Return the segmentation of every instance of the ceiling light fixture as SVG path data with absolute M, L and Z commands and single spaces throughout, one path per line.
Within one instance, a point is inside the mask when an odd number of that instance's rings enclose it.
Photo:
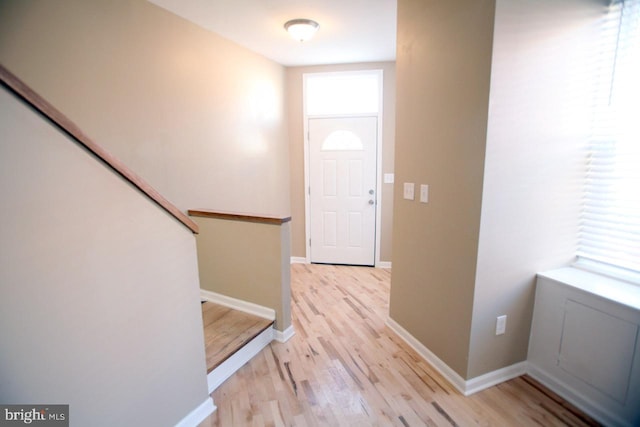
M 319 24 L 313 20 L 307 19 L 295 19 L 287 21 L 284 25 L 284 27 L 293 38 L 302 42 L 307 41 L 312 38 L 315 33 L 319 28 Z

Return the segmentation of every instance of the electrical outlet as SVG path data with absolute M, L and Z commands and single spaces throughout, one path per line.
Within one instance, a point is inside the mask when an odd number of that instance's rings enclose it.
M 497 335 L 501 335 L 505 333 L 506 329 L 506 327 L 507 315 L 502 315 L 497 317 L 495 334 Z
M 404 199 L 410 200 L 414 200 L 414 183 L 404 183 L 403 191 L 403 195 Z

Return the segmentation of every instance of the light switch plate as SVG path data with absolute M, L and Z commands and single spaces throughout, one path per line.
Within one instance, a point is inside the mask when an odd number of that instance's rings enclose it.
M 420 202 L 423 203 L 428 203 L 429 195 L 429 186 L 425 184 L 421 184 L 420 187 Z
M 410 200 L 414 200 L 414 183 L 404 183 L 404 188 L 403 195 L 404 199 Z
M 386 184 L 390 184 L 394 183 L 394 173 L 385 173 L 383 177 L 383 182 Z

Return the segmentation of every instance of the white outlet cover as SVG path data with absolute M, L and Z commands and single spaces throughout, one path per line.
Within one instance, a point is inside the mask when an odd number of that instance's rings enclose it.
M 404 183 L 404 188 L 403 195 L 404 199 L 410 200 L 414 200 L 414 183 Z
M 507 317 L 506 315 L 502 315 L 497 317 L 496 322 L 496 329 L 495 333 L 496 335 L 500 335 L 504 334 L 506 330 L 506 325 Z

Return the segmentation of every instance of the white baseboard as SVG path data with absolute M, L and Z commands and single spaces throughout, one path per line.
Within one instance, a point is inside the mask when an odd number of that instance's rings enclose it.
M 208 390 L 210 394 L 246 363 L 256 355 L 272 341 L 274 336 L 274 332 L 273 327 L 269 327 L 231 356 L 220 365 L 207 375 Z
M 424 359 L 430 364 L 463 395 L 468 396 L 495 385 L 522 375 L 527 372 L 527 362 L 522 362 L 473 378 L 469 380 L 465 380 L 458 374 L 401 326 L 391 318 L 388 318 L 386 324 L 393 331 L 420 355 Z
M 207 290 L 201 289 L 200 294 L 202 299 L 227 307 L 254 315 L 260 317 L 271 320 L 275 320 L 276 316 L 275 310 L 267 307 L 261 306 L 257 304 L 230 297 Z
M 209 395 L 204 402 L 203 402 L 180 421 L 174 427 L 195 427 L 199 425 L 203 420 L 211 414 L 217 409 L 214 404 L 213 400 Z
M 307 264 L 310 262 L 304 257 L 296 257 L 292 256 L 290 262 L 292 264 Z M 387 261 L 379 261 L 375 266 L 376 268 L 380 268 L 391 269 L 392 267 L 392 263 Z
M 295 335 L 295 330 L 294 332 L 293 324 L 283 331 L 275 330 L 274 331 L 274 339 L 277 341 L 281 343 L 285 343 L 286 342 Z
M 526 374 L 528 370 L 528 365 L 526 361 L 523 361 L 473 378 L 465 382 L 465 390 L 464 394 L 467 396 L 501 383 Z
M 527 372 L 530 376 L 561 397 L 577 407 L 584 412 L 602 424 L 608 426 L 631 426 L 631 424 L 610 411 L 604 409 L 593 401 L 580 393 L 564 384 L 531 364 L 529 364 Z
M 396 322 L 389 317 L 386 322 L 387 326 L 411 347 L 424 359 L 436 369 L 447 380 L 457 389 L 463 394 L 465 394 L 465 380 L 445 363 L 434 354 L 426 347 L 416 339 L 412 335 Z

